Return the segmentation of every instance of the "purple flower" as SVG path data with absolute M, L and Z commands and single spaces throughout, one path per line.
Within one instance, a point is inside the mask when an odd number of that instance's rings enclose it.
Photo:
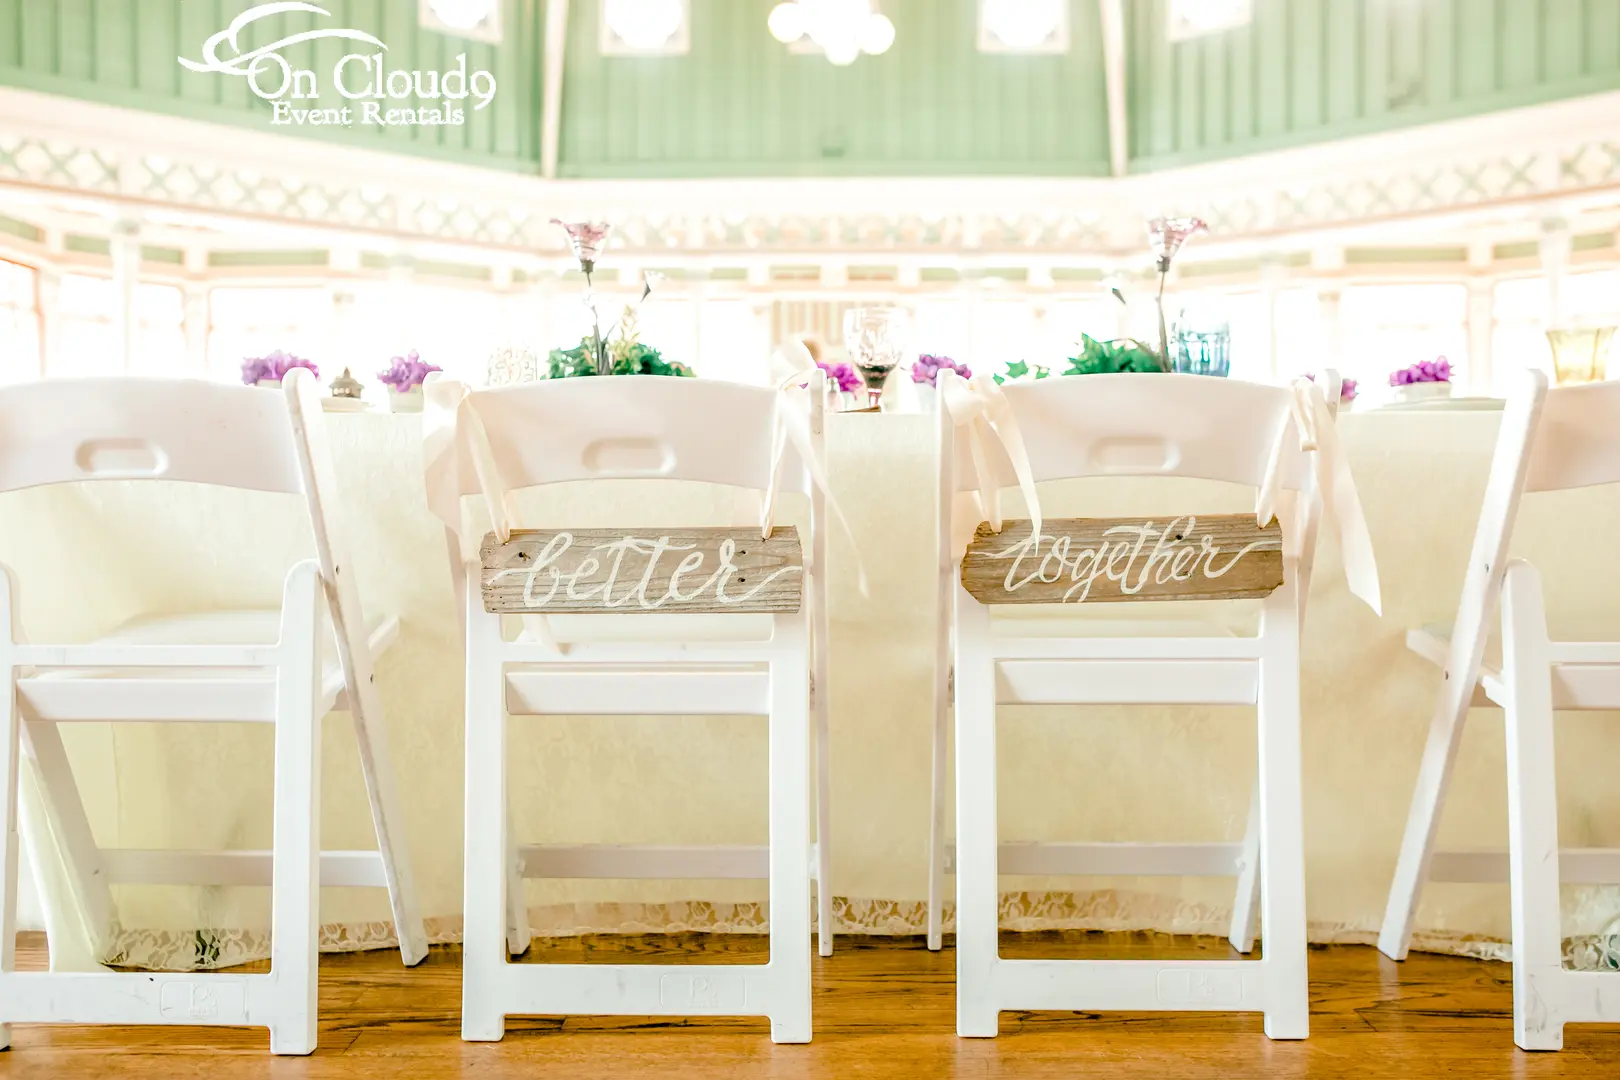
M 957 364 L 949 357 L 924 354 L 914 363 L 911 374 L 913 383 L 923 385 L 936 386 L 939 373 L 944 370 L 951 370 L 964 379 L 972 378 L 971 368 L 964 364 Z
M 1389 383 L 1392 387 L 1425 383 L 1450 382 L 1453 374 L 1452 368 L 1447 358 L 1442 356 L 1433 361 L 1424 361 L 1393 373 L 1389 376 Z
M 1208 230 L 1204 220 L 1194 217 L 1167 218 L 1158 216 L 1148 223 L 1149 244 L 1156 258 L 1158 268 L 1161 273 L 1167 272 L 1171 262 L 1185 241 L 1191 236 Z
M 1349 403 L 1354 401 L 1358 393 L 1356 379 L 1345 377 L 1341 381 L 1340 403 Z M 1303 376 L 1310 381 L 1317 381 L 1314 373 L 1307 373 Z
M 281 350 L 277 350 L 263 357 L 244 359 L 242 363 L 242 379 L 245 385 L 253 385 L 262 380 L 280 381 L 293 368 L 306 368 L 318 379 L 319 369 L 312 361 L 291 355 Z
M 422 362 L 416 350 L 412 350 L 404 357 L 393 357 L 390 368 L 378 374 L 379 380 L 401 394 L 422 384 L 429 373 L 440 372 L 442 368 Z
M 568 236 L 571 247 L 583 270 L 587 275 L 594 271 L 596 260 L 611 227 L 605 222 L 582 222 L 568 223 L 553 217 L 552 223 L 562 227 Z
M 241 375 L 243 383 L 252 387 L 262 380 L 272 380 L 276 378 L 272 357 L 261 357 L 259 358 L 244 358 L 241 367 Z
M 843 362 L 833 365 L 819 360 L 816 366 L 827 373 L 829 381 L 836 383 L 839 392 L 856 392 L 863 386 L 863 382 L 851 363 Z

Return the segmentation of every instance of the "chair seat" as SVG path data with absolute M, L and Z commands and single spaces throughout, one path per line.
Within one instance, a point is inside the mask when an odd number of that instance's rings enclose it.
M 682 643 L 752 642 L 769 640 L 773 634 L 775 616 L 768 614 L 567 614 L 543 616 L 551 633 L 557 642 L 567 644 L 647 643 L 665 644 Z
M 1583 663 L 1606 662 L 1620 664 L 1620 632 L 1611 624 L 1606 627 L 1596 623 L 1576 621 L 1549 627 L 1550 656 L 1554 663 Z M 1442 622 L 1429 624 L 1407 633 L 1407 643 L 1410 650 L 1438 665 L 1444 665 L 1448 657 L 1454 624 Z M 1502 666 L 1502 652 L 1499 628 L 1493 628 L 1484 653 L 1483 668 L 1493 675 L 1499 674 Z M 1612 647 L 1612 657 L 1603 656 L 1605 644 Z
M 19 694 L 33 719 L 65 721 L 142 719 L 205 720 L 273 720 L 274 679 L 262 668 L 99 667 L 49 669 L 19 680 Z M 227 610 L 136 619 L 86 644 L 138 646 L 181 645 L 274 645 L 280 634 L 280 610 Z M 322 627 L 319 658 L 322 712 L 346 708 L 344 677 L 331 624 Z M 367 635 L 374 658 L 398 638 L 398 617 L 374 615 L 368 619 Z
M 1604 640 L 1604 633 L 1593 633 L 1593 626 L 1576 624 L 1561 626 L 1552 636 L 1548 654 L 1552 665 L 1553 707 L 1568 710 L 1620 708 L 1620 642 Z M 1495 630 L 1488 640 L 1472 702 L 1474 706 L 1502 705 L 1506 700 L 1500 637 Z M 1407 648 L 1441 668 L 1449 658 L 1452 628 L 1451 624 L 1434 624 L 1407 632 Z
M 1252 600 L 1131 603 L 1006 605 L 989 607 L 992 634 L 1024 638 L 1110 637 L 1119 638 L 1252 637 L 1259 631 L 1259 607 Z

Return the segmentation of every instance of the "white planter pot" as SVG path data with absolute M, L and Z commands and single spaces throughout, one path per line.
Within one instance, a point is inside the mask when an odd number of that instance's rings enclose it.
M 282 384 L 281 380 L 273 379 L 260 379 L 255 383 L 256 387 L 280 390 Z
M 1447 399 L 1451 396 L 1452 385 L 1449 381 L 1406 384 L 1396 387 L 1398 401 L 1413 402 Z
M 401 392 L 390 389 L 388 396 L 390 412 L 395 413 L 420 413 L 423 409 L 423 388 L 419 385 L 406 391 Z

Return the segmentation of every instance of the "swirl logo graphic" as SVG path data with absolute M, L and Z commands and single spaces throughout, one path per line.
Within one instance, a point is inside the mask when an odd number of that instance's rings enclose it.
M 177 58 L 182 67 L 192 71 L 220 73 L 252 78 L 261 67 L 259 60 L 277 63 L 286 73 L 287 65 L 276 50 L 307 41 L 332 38 L 342 38 L 363 42 L 386 52 L 386 45 L 376 37 L 362 31 L 344 28 L 328 28 L 302 31 L 243 54 L 238 41 L 239 32 L 245 27 L 264 19 L 287 13 L 300 12 L 330 17 L 330 12 L 314 4 L 299 2 L 271 2 L 252 7 L 235 18 L 226 29 L 209 37 L 203 45 L 203 62 Z M 221 59 L 219 52 L 222 45 L 229 45 L 236 55 Z

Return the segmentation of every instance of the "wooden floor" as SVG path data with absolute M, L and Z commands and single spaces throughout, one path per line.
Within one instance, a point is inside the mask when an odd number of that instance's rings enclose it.
M 272 1058 L 266 1032 L 230 1029 L 13 1027 L 13 1050 L 0 1054 L 0 1078 L 272 1078 L 461 1077 L 563 1080 L 627 1077 L 733 1078 L 1144 1077 L 1186 1080 L 1259 1076 L 1419 1080 L 1434 1077 L 1620 1077 L 1620 1027 L 1570 1027 L 1563 1053 L 1526 1055 L 1512 1046 L 1510 971 L 1506 964 L 1421 955 L 1395 965 L 1367 946 L 1312 949 L 1312 1038 L 1299 1043 L 1272 1043 L 1263 1036 L 1258 1015 L 1003 1013 L 999 1039 L 960 1040 L 954 1035 L 953 954 L 926 952 L 920 940 L 841 938 L 835 958 L 815 961 L 815 1040 L 809 1046 L 773 1046 L 764 1020 L 679 1020 L 623 1018 L 514 1019 L 499 1044 L 466 1044 L 459 1040 L 459 951 L 437 946 L 422 966 L 407 972 L 389 952 L 322 957 L 320 1049 L 309 1059 Z M 529 958 L 571 962 L 764 961 L 762 939 L 688 935 L 670 938 L 593 938 L 537 943 Z M 1228 955 L 1224 942 L 1150 935 L 1006 934 L 1002 954 L 1016 957 L 1215 958 Z M 38 969 L 45 959 L 40 941 L 23 939 L 19 966 Z

